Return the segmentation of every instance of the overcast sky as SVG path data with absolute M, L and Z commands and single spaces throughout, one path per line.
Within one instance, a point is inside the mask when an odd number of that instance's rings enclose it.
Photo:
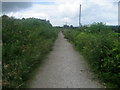
M 90 24 L 94 22 L 103 22 L 107 24 L 108 25 L 117 25 L 118 23 L 118 0 L 34 0 L 34 3 L 32 0 L 28 0 L 25 2 L 14 2 L 17 0 L 11 0 L 13 2 L 7 2 L 8 1 L 11 1 L 9 0 L 3 0 L 6 2 L 2 3 L 2 8 L 3 14 L 7 14 L 7 15 L 16 17 L 17 18 L 26 18 L 33 17 L 37 18 L 50 20 L 51 24 L 55 26 L 62 26 L 67 23 L 67 24 L 71 25 L 78 26 L 78 22 L 79 8 L 80 3 L 82 6 L 82 14 L 81 21 L 83 25 L 86 24 Z

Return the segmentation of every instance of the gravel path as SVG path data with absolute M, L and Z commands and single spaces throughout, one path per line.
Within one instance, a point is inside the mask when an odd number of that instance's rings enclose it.
M 97 82 L 97 81 L 94 77 L 94 75 L 90 72 L 87 64 L 82 56 L 76 51 L 74 49 L 70 43 L 65 39 L 64 38 L 63 34 L 60 32 L 53 48 L 53 51 L 51 51 L 47 58 L 41 67 L 37 69 L 37 73 L 36 74 L 30 82 L 29 87 L 32 88 L 102 88 L 103 86 Z

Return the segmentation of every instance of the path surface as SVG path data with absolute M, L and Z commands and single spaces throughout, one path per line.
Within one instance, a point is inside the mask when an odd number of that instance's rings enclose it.
M 85 61 L 81 55 L 76 51 L 75 51 L 70 43 L 65 39 L 64 38 L 63 34 L 60 32 L 53 48 L 53 52 L 52 50 L 43 64 L 37 71 L 36 76 L 31 80 L 29 85 L 31 89 L 32 88 L 100 88 L 102 87 L 95 79 L 92 73 L 88 71 L 90 70 L 89 69 Z

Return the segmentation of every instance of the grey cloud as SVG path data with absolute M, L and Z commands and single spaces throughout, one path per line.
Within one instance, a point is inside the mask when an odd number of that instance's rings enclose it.
M 14 12 L 22 10 L 28 8 L 32 6 L 32 2 L 2 2 L 2 12 L 5 13 Z
M 110 12 L 107 8 L 100 6 L 96 4 L 93 4 L 91 5 L 87 8 L 84 10 L 83 9 L 82 16 L 82 20 L 84 24 L 90 24 L 92 22 L 106 22 L 110 20 L 111 15 L 105 15 L 108 14 L 112 14 L 108 12 Z

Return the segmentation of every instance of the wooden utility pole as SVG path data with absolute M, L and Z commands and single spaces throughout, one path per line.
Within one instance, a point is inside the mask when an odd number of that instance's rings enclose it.
M 120 27 L 120 0 L 118 3 L 118 24 Z
M 81 5 L 80 3 L 79 15 L 79 27 L 81 27 Z

